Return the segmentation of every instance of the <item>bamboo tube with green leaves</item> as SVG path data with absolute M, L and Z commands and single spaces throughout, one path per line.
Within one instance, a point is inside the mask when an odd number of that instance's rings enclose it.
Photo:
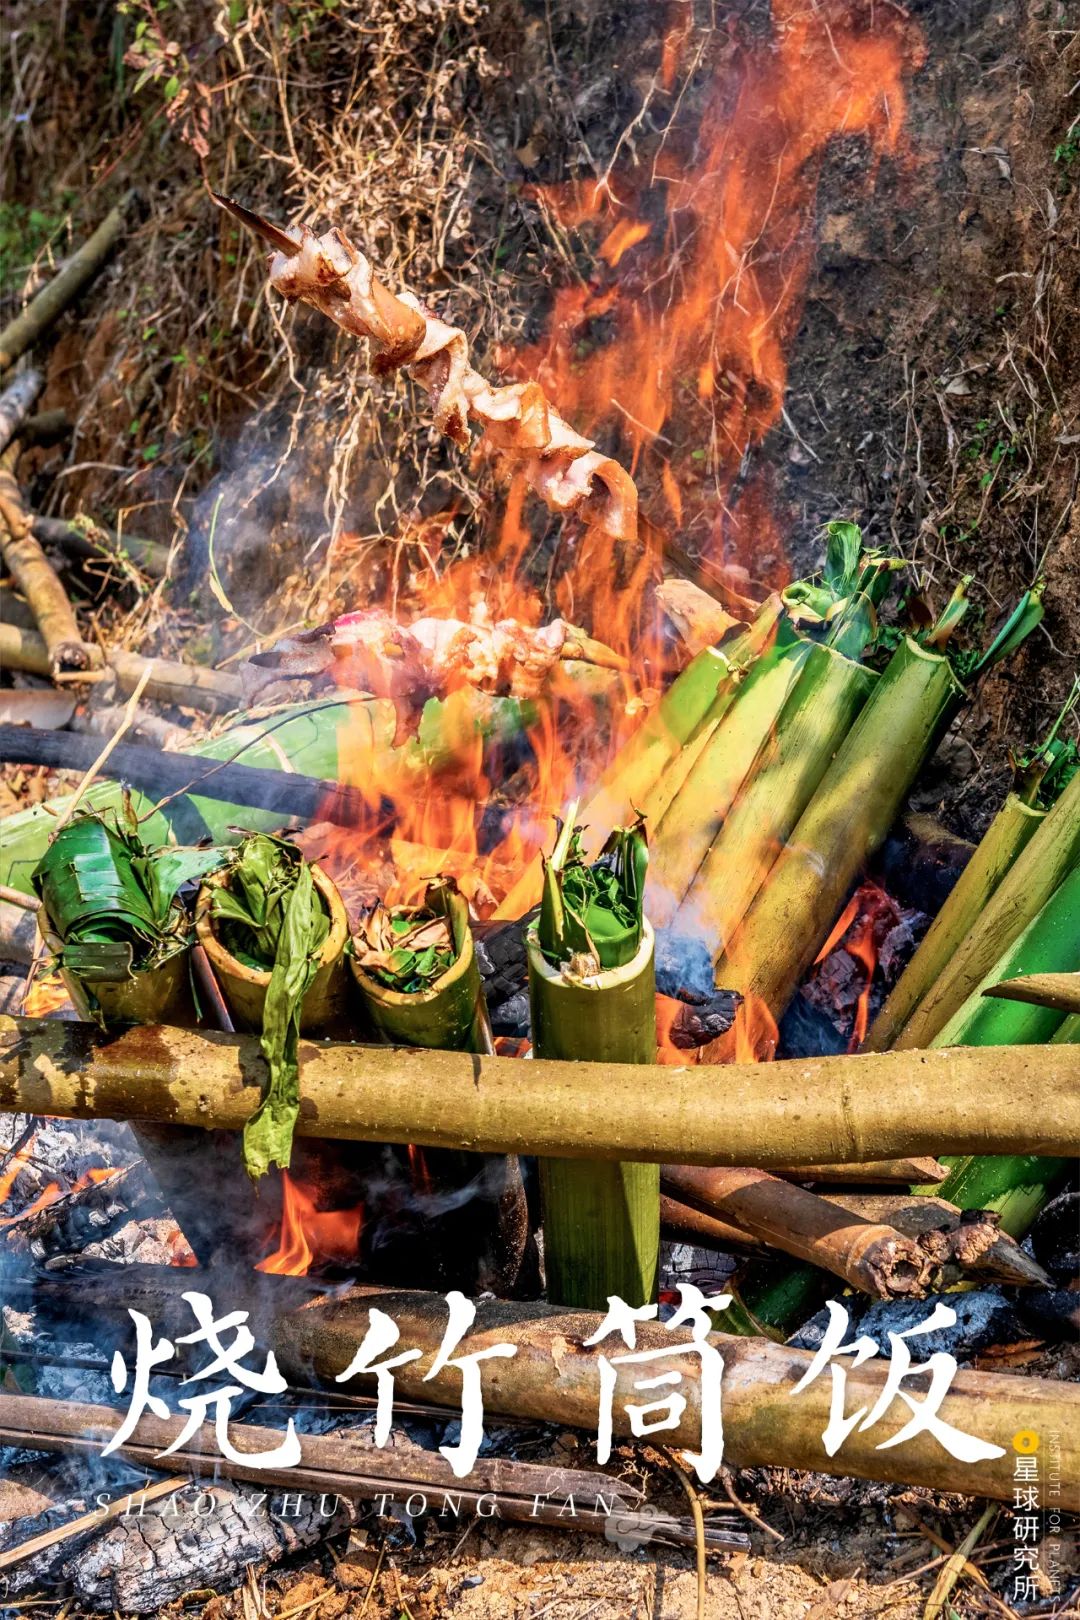
M 613 831 L 596 863 L 589 865 L 581 854 L 575 803 L 560 828 L 552 856 L 544 863 L 544 887 L 539 918 L 527 931 L 527 943 L 533 1047 L 538 1057 L 605 1062 L 653 1063 L 656 1050 L 653 932 L 644 915 L 644 890 L 648 853 L 641 823 Z M 548 1296 L 554 1303 L 601 1309 L 612 1294 L 637 1307 L 656 1298 L 659 1254 L 659 1165 L 541 1158 L 540 1162 L 543 1229 Z
M 1075 686 L 1045 741 L 1038 748 L 1014 761 L 1014 785 L 934 921 L 872 1025 L 862 1049 L 882 1052 L 892 1045 L 944 971 L 1022 851 L 1026 848 L 1055 801 L 1077 771 L 1077 747 L 1074 739 L 1063 740 L 1059 730 L 1080 697 L 1080 686 Z
M 964 700 L 969 684 L 1016 647 L 1042 618 L 1039 590 L 1028 592 L 985 653 L 951 656 L 947 645 L 967 609 L 966 580 L 957 590 L 936 624 L 918 639 L 907 635 L 897 648 L 866 705 L 825 774 L 732 942 L 720 949 L 715 962 L 716 983 L 759 998 L 778 1020 L 835 922 L 850 888 L 869 857 L 883 842 L 919 770 Z
M 363 918 L 353 938 L 349 964 L 367 1015 L 377 1031 L 392 1044 L 492 1053 L 494 1046 L 469 921 L 468 904 L 452 879 L 442 878 L 430 884 L 420 905 L 389 907 L 378 904 Z
M 193 922 L 178 892 L 221 864 L 225 853 L 217 849 L 149 848 L 135 830 L 93 811 L 81 812 L 61 826 L 32 874 L 33 886 L 42 903 L 38 928 L 56 956 L 61 975 L 78 1010 L 107 1027 L 123 1023 L 190 1022 L 193 1013 L 188 980 L 187 951 L 193 939 Z
M 269 1083 L 257 1111 L 246 1121 L 243 1136 L 243 1163 L 254 1181 L 275 1165 L 288 1169 L 300 1100 L 298 1044 L 300 1032 L 322 1030 L 342 1012 L 347 992 L 343 954 L 349 933 L 344 908 L 333 884 L 290 843 L 256 832 L 229 853 L 228 865 L 204 886 L 197 909 L 196 930 L 232 1011 L 248 1026 L 261 1028 L 261 1049 L 269 1070 Z

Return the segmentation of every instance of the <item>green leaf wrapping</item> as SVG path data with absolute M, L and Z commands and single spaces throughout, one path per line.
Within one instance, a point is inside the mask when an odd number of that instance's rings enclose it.
M 577 956 L 591 958 L 602 972 L 630 963 L 638 952 L 642 937 L 645 878 L 649 854 L 643 824 L 613 830 L 596 864 L 588 865 L 581 856 L 579 830 L 573 826 L 574 806 L 560 830 L 552 856 L 544 864 L 544 888 L 537 934 L 542 952 L 553 965 L 562 965 Z
M 314 885 L 310 866 L 292 846 L 262 833 L 247 838 L 237 852 L 227 886 L 215 891 L 212 914 L 222 923 L 221 937 L 236 956 L 271 974 L 264 1005 L 261 1048 L 269 1069 L 269 1084 L 259 1107 L 246 1124 L 243 1135 L 243 1157 L 248 1174 L 257 1181 L 273 1165 L 288 1169 L 300 1098 L 298 1048 L 302 1003 L 319 968 L 319 958 L 330 929 L 329 917 Z

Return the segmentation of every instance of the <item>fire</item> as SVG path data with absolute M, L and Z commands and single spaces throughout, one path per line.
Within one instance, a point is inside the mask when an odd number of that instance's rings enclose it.
M 771 37 L 748 36 L 733 48 L 729 31 L 697 30 L 689 0 L 670 0 L 654 89 L 669 94 L 674 109 L 669 129 L 621 148 L 602 181 L 535 189 L 541 208 L 593 255 L 594 271 L 556 288 L 545 333 L 536 343 L 498 355 L 504 374 L 536 379 L 573 426 L 622 456 L 634 473 L 643 502 L 642 542 L 637 548 L 568 524 L 541 571 L 519 474 L 510 479 L 495 543 L 463 548 L 460 507 L 415 520 L 400 536 L 385 601 L 403 623 L 422 616 L 542 626 L 557 613 L 604 641 L 629 663 L 627 671 L 603 671 L 599 694 L 559 665 L 513 759 L 512 785 L 477 731 L 474 693 L 450 692 L 444 713 L 454 734 L 451 759 L 435 785 L 378 746 L 360 719 L 340 750 L 340 778 L 360 790 L 368 808 L 361 825 L 342 833 L 327 855 L 330 871 L 342 884 L 366 884 L 392 903 L 413 902 L 439 871 L 455 872 L 476 916 L 490 916 L 551 836 L 554 816 L 591 785 L 640 717 L 643 692 L 655 694 L 664 672 L 659 614 L 653 594 L 667 532 L 731 579 L 740 597 L 782 583 L 786 573 L 763 474 L 746 473 L 747 458 L 782 418 L 790 344 L 800 321 L 813 255 L 813 225 L 819 177 L 830 142 L 854 136 L 869 144 L 874 160 L 899 151 L 905 112 L 905 77 L 922 59 L 922 43 L 899 7 L 862 7 L 845 0 L 773 0 Z M 743 1051 L 771 1050 L 776 1040 L 759 1008 L 741 1018 Z
M 37 1214 L 62 1198 L 75 1195 L 89 1186 L 108 1182 L 121 1174 L 121 1170 L 114 1167 L 92 1167 L 81 1174 L 76 1181 L 66 1188 L 56 1181 L 50 1182 L 30 1203 L 14 1215 L 0 1218 L 0 1230 L 23 1222 L 29 1217 Z
M 9 1162 L 6 1168 L 0 1176 L 0 1205 L 7 1200 L 19 1175 L 30 1159 L 36 1136 L 36 1130 Z
M 282 1175 L 283 1201 L 281 1223 L 277 1249 L 257 1264 L 256 1269 L 262 1272 L 289 1275 L 306 1275 L 314 1263 L 355 1261 L 358 1254 L 363 1222 L 363 1206 L 337 1211 L 318 1211 L 313 1193 L 283 1170 Z

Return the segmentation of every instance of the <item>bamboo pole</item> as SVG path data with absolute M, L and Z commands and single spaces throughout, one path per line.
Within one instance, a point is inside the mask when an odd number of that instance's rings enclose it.
M 1045 818 L 1046 811 L 1026 804 L 1012 791 L 984 836 L 927 933 L 873 1023 L 864 1044 L 864 1051 L 887 1051 L 946 968 L 1011 867 Z
M 0 371 L 5 370 L 49 329 L 89 282 L 98 274 L 124 231 L 127 211 L 132 196 L 130 192 L 109 214 L 82 246 L 69 258 L 64 267 L 0 333 Z
M 1053 1287 L 1052 1278 L 1024 1251 L 1012 1236 L 995 1228 L 992 1221 L 965 1221 L 963 1210 L 943 1197 L 906 1193 L 866 1194 L 831 1192 L 828 1201 L 866 1220 L 887 1222 L 909 1237 L 941 1238 L 933 1246 L 942 1263 L 955 1263 L 970 1275 L 991 1278 L 1006 1286 Z
M 983 996 L 1028 1003 L 1069 1015 L 1080 1013 L 1080 971 L 1065 972 L 1037 972 L 1003 980 L 984 989 Z
M 932 1144 L 954 1153 L 1074 1155 L 1080 1142 L 1080 1046 L 977 1048 L 782 1061 L 771 1064 L 694 1065 L 657 1070 L 649 1065 L 500 1058 L 477 1054 L 301 1041 L 301 1136 L 571 1157 L 760 1167 L 926 1153 Z M 77 1118 L 137 1119 L 239 1130 L 258 1104 L 266 1074 L 256 1038 L 166 1027 L 136 1028 L 105 1037 L 90 1023 L 0 1018 L 0 1112 L 25 1112 Z
M 0 394 L 0 452 L 6 451 L 11 442 L 25 425 L 33 405 L 44 386 L 44 375 L 38 368 L 29 368 L 18 375 Z
M 1005 951 L 1035 918 L 1080 858 L 1080 773 L 1073 778 L 1010 869 L 893 1044 L 900 1049 L 926 1048 L 987 976 Z
M 135 536 L 121 535 L 98 524 L 73 523 L 65 519 L 35 515 L 32 519 L 33 534 L 42 544 L 55 546 L 70 555 L 113 561 L 129 561 L 146 574 L 156 579 L 164 578 L 168 569 L 169 548 L 161 543 Z
M 139 683 L 145 669 L 150 666 L 150 675 L 144 690 L 146 697 L 157 702 L 221 713 L 236 709 L 242 703 L 243 691 L 240 676 L 230 673 L 158 658 L 148 658 L 120 649 L 113 649 L 106 657 L 105 666 L 114 672 L 121 692 L 129 695 Z M 10 624 L 0 624 L 0 664 L 9 669 L 44 675 L 50 674 L 52 666 L 48 649 L 41 636 Z
M 851 1287 L 879 1299 L 924 1295 L 940 1282 L 940 1273 L 929 1253 L 913 1238 L 880 1221 L 869 1221 L 820 1196 L 758 1170 L 739 1168 L 700 1168 L 664 1164 L 661 1173 L 661 1190 L 741 1229 L 751 1237 L 833 1273 Z
M 516 1354 L 480 1363 L 485 1414 L 558 1423 L 596 1433 L 600 1406 L 600 1357 L 626 1354 L 618 1333 L 592 1348 L 585 1343 L 599 1332 L 602 1316 L 533 1302 L 477 1301 L 475 1321 L 454 1350 L 454 1357 L 432 1379 L 427 1376 L 445 1335 L 448 1307 L 442 1295 L 363 1288 L 305 1298 L 303 1279 L 263 1277 L 256 1290 L 232 1278 L 220 1308 L 250 1308 L 262 1344 L 275 1352 L 284 1375 L 295 1385 L 332 1384 L 353 1359 L 376 1306 L 398 1324 L 401 1348 L 419 1348 L 422 1358 L 395 1368 L 396 1398 L 460 1409 L 462 1382 L 458 1359 L 501 1343 L 513 1343 Z M 912 1407 L 899 1395 L 871 1429 L 855 1429 L 831 1458 L 821 1443 L 833 1398 L 831 1377 L 825 1372 L 796 1396 L 791 1393 L 814 1359 L 812 1354 L 765 1340 L 712 1334 L 708 1341 L 724 1358 L 722 1393 L 725 1463 L 737 1467 L 772 1466 L 899 1482 L 1011 1501 L 1015 1486 L 1013 1437 L 1022 1430 L 1061 1435 L 1060 1484 L 1064 1500 L 1072 1501 L 1080 1487 L 1080 1389 L 1063 1381 L 961 1370 L 954 1378 L 938 1412 L 939 1419 L 1002 1449 L 1002 1457 L 963 1465 L 926 1431 L 896 1447 L 880 1448 L 912 1418 Z M 643 1399 L 633 1380 L 676 1373 L 687 1405 L 663 1439 L 672 1446 L 696 1448 L 701 1438 L 701 1359 L 687 1352 L 688 1333 L 647 1322 L 637 1324 L 637 1351 L 662 1353 L 643 1365 L 614 1364 L 613 1436 L 632 1439 L 627 1403 Z M 197 1273 L 132 1265 L 89 1277 L 84 1297 L 94 1308 L 126 1323 L 131 1306 L 149 1315 L 156 1331 L 170 1337 L 191 1329 L 190 1311 L 181 1300 Z M 887 1377 L 888 1364 L 877 1358 L 848 1370 L 845 1411 L 874 1407 Z M 33 1284 L 66 1299 L 71 1289 L 48 1278 Z M 348 1393 L 361 1393 L 373 1383 L 366 1377 L 340 1386 Z M 903 1388 L 917 1401 L 926 1384 L 908 1381 Z
M 802 1182 L 839 1183 L 856 1186 L 870 1186 L 878 1184 L 892 1184 L 907 1187 L 914 1181 L 930 1183 L 943 1180 L 949 1170 L 932 1155 L 915 1158 L 901 1158 L 841 1164 L 810 1164 L 802 1166 L 782 1166 L 773 1168 L 773 1174 Z
M 63 587 L 32 532 L 31 519 L 24 506 L 14 472 L 19 450 L 16 442 L 0 453 L 0 556 L 32 610 L 48 655 L 48 674 L 82 672 L 90 667 L 94 656 L 93 650 L 84 644 L 74 612 Z

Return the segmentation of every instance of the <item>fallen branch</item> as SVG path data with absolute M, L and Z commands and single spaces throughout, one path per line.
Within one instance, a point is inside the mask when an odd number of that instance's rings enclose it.
M 298 1134 L 322 1138 L 401 1143 L 483 1152 L 740 1166 L 829 1159 L 863 1160 L 884 1154 L 925 1152 L 932 1141 L 951 1153 L 1074 1155 L 1080 1135 L 1080 1046 L 977 1048 L 664 1069 L 662 1086 L 652 1066 L 491 1057 L 483 1054 L 300 1041 L 301 1100 Z M 257 1037 L 157 1026 L 103 1036 L 92 1024 L 57 1020 L 0 1018 L 0 1110 L 85 1118 L 136 1119 L 235 1131 L 255 1111 L 267 1077 Z
M 102 774 L 159 798 L 186 793 L 280 814 L 283 821 L 328 821 L 354 827 L 361 824 L 369 803 L 360 790 L 303 774 L 211 760 L 141 745 L 120 743 L 100 766 Z M 97 762 L 101 747 L 93 737 L 72 732 L 48 731 L 26 726 L 0 725 L 0 758 L 6 762 L 39 765 L 55 769 L 86 771 Z
M 234 711 L 242 701 L 242 685 L 238 675 L 158 658 L 146 658 L 141 655 L 117 649 L 108 654 L 105 667 L 113 671 L 122 692 L 127 696 L 138 684 L 147 665 L 152 669 L 144 692 L 148 698 L 161 703 L 216 713 Z M 48 649 L 40 636 L 10 624 L 0 624 L 0 664 L 7 668 L 45 675 L 50 674 L 51 664 Z
M 71 555 L 101 560 L 129 562 L 152 578 L 164 578 L 168 568 L 169 548 L 157 542 L 132 536 L 120 535 L 95 523 L 73 522 L 63 519 L 35 516 L 32 520 L 33 533 L 42 544 L 54 546 Z
M 0 395 L 0 452 L 5 451 L 24 425 L 31 409 L 44 385 L 44 375 L 39 369 L 31 368 L 21 373 Z
M 940 1269 L 919 1242 L 879 1220 L 867 1220 L 807 1190 L 757 1170 L 738 1168 L 698 1168 L 665 1164 L 660 1183 L 667 1194 L 737 1227 L 753 1238 L 835 1274 L 852 1287 L 875 1298 L 922 1297 L 940 1282 Z
M 960 1370 L 940 1406 L 939 1419 L 1003 1449 L 1003 1456 L 970 1465 L 959 1462 L 926 1430 L 893 1449 L 880 1447 L 912 1419 L 912 1407 L 899 1395 L 871 1428 L 853 1430 L 833 1457 L 827 1456 L 821 1438 L 830 1418 L 832 1379 L 825 1373 L 793 1398 L 792 1391 L 811 1363 L 813 1354 L 761 1339 L 711 1335 L 710 1342 L 725 1357 L 722 1397 L 726 1464 L 743 1467 L 764 1465 L 899 1482 L 1011 1501 L 1015 1487 L 1013 1437 L 1021 1429 L 1061 1435 L 1060 1482 L 1065 1501 L 1080 1488 L 1080 1390 L 1062 1381 Z M 397 1323 L 402 1348 L 420 1348 L 422 1358 L 395 1369 L 396 1395 L 460 1410 L 462 1373 L 453 1363 L 427 1379 L 447 1326 L 447 1302 L 440 1295 L 359 1288 L 314 1298 L 296 1309 L 294 1279 L 262 1277 L 250 1296 L 232 1279 L 220 1308 L 250 1307 L 266 1348 L 273 1349 L 286 1376 L 297 1386 L 320 1380 L 330 1384 L 351 1363 L 375 1305 Z M 584 1345 L 599 1330 L 601 1315 L 540 1304 L 478 1301 L 476 1319 L 453 1354 L 458 1358 L 506 1341 L 516 1346 L 515 1356 L 483 1364 L 482 1391 L 487 1414 L 559 1423 L 597 1433 L 601 1353 L 624 1354 L 619 1335 L 594 1348 Z M 686 1354 L 687 1333 L 644 1322 L 637 1326 L 637 1350 L 661 1352 L 644 1366 L 614 1364 L 613 1434 L 631 1438 L 627 1402 L 641 1401 L 634 1379 L 679 1374 L 677 1388 L 687 1401 L 676 1426 L 662 1436 L 668 1445 L 696 1448 L 701 1438 L 700 1357 Z M 192 1274 L 131 1265 L 94 1280 L 95 1302 L 113 1296 L 112 1312 L 125 1320 L 129 1305 L 148 1313 L 157 1333 L 171 1337 L 190 1328 L 190 1313 L 179 1296 L 192 1285 Z M 874 1407 L 887 1377 L 887 1364 L 878 1359 L 848 1367 L 845 1411 Z M 343 1387 L 352 1392 L 372 1381 L 366 1378 Z
M 83 643 L 74 612 L 62 585 L 32 532 L 31 519 L 25 508 L 14 473 L 18 445 L 10 445 L 0 456 L 0 550 L 4 563 L 32 610 L 48 654 L 48 674 L 85 671 L 92 663 L 93 651 Z
M 87 241 L 69 258 L 64 267 L 0 333 L 0 372 L 5 370 L 36 341 L 45 334 L 91 280 L 98 274 L 125 228 L 125 218 L 131 198 L 130 193 L 109 214 Z

